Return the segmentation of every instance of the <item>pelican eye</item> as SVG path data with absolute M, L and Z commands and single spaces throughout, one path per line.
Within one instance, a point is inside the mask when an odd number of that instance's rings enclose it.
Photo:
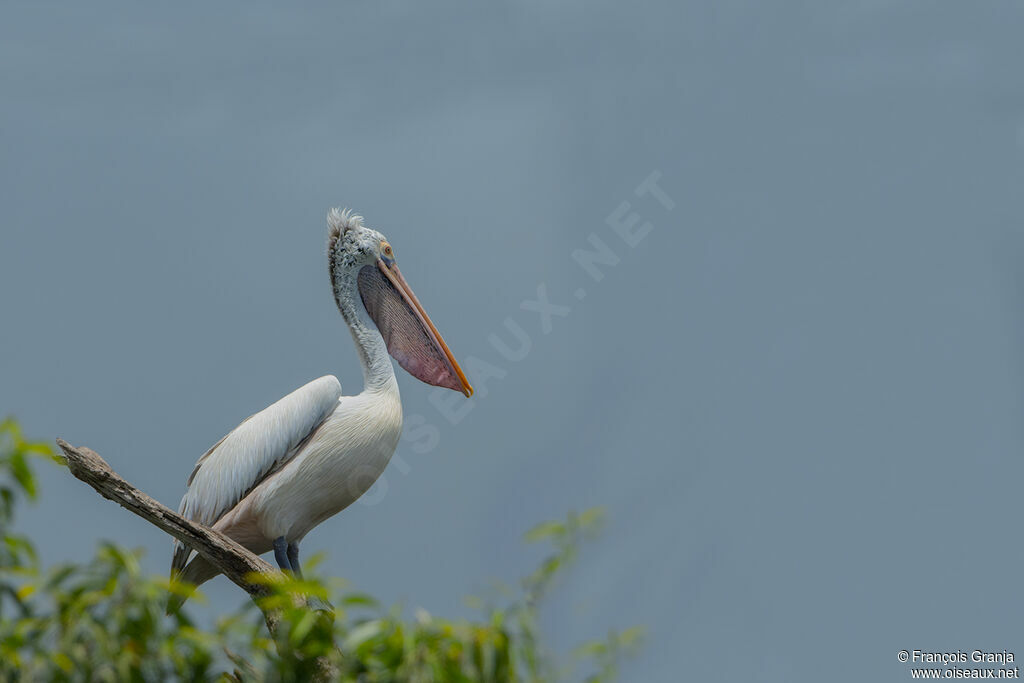
M 384 242 L 383 244 L 382 251 L 384 255 L 390 258 L 393 258 L 393 250 L 389 243 Z

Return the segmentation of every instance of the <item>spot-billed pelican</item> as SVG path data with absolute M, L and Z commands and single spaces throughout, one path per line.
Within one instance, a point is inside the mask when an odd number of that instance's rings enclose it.
M 398 386 L 389 354 L 408 372 L 423 382 L 472 395 L 472 389 L 455 359 L 397 267 L 393 249 L 382 234 L 363 225 L 362 217 L 334 209 L 328 215 L 328 248 L 329 270 L 335 301 L 350 330 L 362 363 L 365 389 L 357 396 L 342 396 L 340 382 L 332 375 L 318 378 L 243 421 L 201 457 L 189 477 L 180 510 L 185 517 L 216 529 L 258 554 L 273 550 L 278 566 L 301 576 L 297 545 L 313 527 L 350 505 L 378 479 L 396 448 L 401 433 L 402 413 Z M 176 540 L 170 573 L 198 586 L 217 575 L 215 567 L 188 548 Z M 172 599 L 171 610 L 185 600 Z

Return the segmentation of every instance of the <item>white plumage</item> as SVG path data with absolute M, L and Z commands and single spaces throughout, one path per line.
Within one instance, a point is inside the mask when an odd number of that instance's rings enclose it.
M 189 478 L 180 509 L 184 516 L 220 531 L 258 554 L 273 548 L 280 567 L 299 572 L 298 544 L 315 525 L 350 505 L 377 480 L 393 454 L 401 433 L 402 413 L 398 386 L 389 353 L 399 359 L 404 368 L 422 381 L 472 394 L 472 388 L 396 266 L 392 249 L 381 233 L 365 227 L 360 216 L 334 209 L 328 215 L 328 247 L 330 271 L 335 300 L 349 328 L 362 362 L 365 387 L 357 396 L 342 396 L 340 382 L 332 375 L 318 378 L 243 421 L 200 458 Z M 215 576 L 218 570 L 200 556 L 176 541 L 171 573 L 197 585 Z M 175 599 L 171 608 L 184 600 Z
M 296 450 L 335 410 L 341 397 L 341 385 L 334 376 L 324 376 L 285 396 L 264 410 L 246 419 L 201 457 L 187 482 L 188 488 L 181 502 L 180 512 L 188 518 L 209 526 L 230 510 L 248 493 L 248 489 L 290 460 Z

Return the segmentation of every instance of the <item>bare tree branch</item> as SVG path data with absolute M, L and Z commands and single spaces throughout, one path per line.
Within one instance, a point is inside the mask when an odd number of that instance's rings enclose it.
M 249 581 L 248 577 L 253 574 L 278 574 L 279 570 L 223 534 L 185 518 L 133 486 L 115 472 L 97 453 L 87 448 L 75 447 L 58 438 L 56 443 L 64 453 L 69 470 L 75 477 L 91 486 L 104 497 L 117 503 L 129 511 L 141 517 L 196 551 L 233 582 L 244 590 L 255 600 L 268 594 L 269 590 L 266 585 Z M 262 608 L 270 634 L 275 637 L 280 621 L 280 612 Z M 324 681 L 337 676 L 327 657 L 321 657 L 318 662 Z
M 66 456 L 68 467 L 74 476 L 91 486 L 102 495 L 148 521 L 201 554 L 234 583 L 254 597 L 266 595 L 266 587 L 248 581 L 247 576 L 254 573 L 275 573 L 279 570 L 226 536 L 209 528 L 189 520 L 137 489 L 117 474 L 98 454 L 87 448 L 77 448 L 58 438 L 57 443 Z

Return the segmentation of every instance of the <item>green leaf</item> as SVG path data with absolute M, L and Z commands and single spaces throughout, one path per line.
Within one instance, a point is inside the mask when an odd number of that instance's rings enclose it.
M 17 451 L 12 454 L 9 462 L 11 473 L 14 476 L 15 480 L 30 499 L 35 499 L 37 495 L 37 491 L 35 479 L 31 470 L 22 451 Z
M 548 521 L 537 525 L 524 534 L 524 539 L 528 542 L 534 542 L 562 536 L 566 533 L 566 528 L 564 523 L 552 521 Z
M 374 608 L 379 607 L 379 602 L 370 595 L 362 593 L 349 593 L 342 598 L 341 603 L 348 606 L 362 606 Z
M 592 507 L 579 514 L 578 519 L 579 524 L 582 528 L 586 529 L 594 527 L 600 524 L 604 521 L 605 511 L 604 507 Z
M 292 629 L 289 635 L 289 640 L 293 646 L 298 646 L 306 637 L 316 623 L 318 615 L 315 611 L 306 611 L 302 616 L 299 621 Z
M 377 637 L 383 632 L 383 624 L 381 620 L 369 620 L 351 629 L 344 641 L 344 648 L 354 650 L 367 641 Z

